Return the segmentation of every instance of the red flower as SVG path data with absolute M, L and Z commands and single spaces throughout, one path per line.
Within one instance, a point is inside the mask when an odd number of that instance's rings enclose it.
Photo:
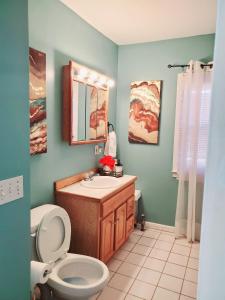
M 115 165 L 115 160 L 111 157 L 113 156 L 108 156 L 110 155 L 102 157 L 99 161 L 100 164 L 104 166 L 108 166 L 112 171 Z

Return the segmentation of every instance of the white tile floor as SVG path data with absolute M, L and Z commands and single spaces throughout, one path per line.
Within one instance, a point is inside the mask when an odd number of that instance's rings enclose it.
M 196 299 L 196 295 L 198 271 L 199 243 L 190 244 L 184 239 L 175 240 L 174 235 L 170 232 L 162 231 L 154 229 L 147 229 L 144 233 L 136 229 L 131 235 L 129 239 L 108 263 L 108 267 L 110 271 L 110 279 L 107 286 L 99 295 L 92 297 L 92 300 L 98 299 L 99 300 L 138 300 L 142 299 L 149 300 L 191 300 Z

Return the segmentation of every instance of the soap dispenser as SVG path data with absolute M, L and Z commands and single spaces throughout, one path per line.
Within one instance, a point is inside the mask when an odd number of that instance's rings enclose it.
M 123 175 L 123 166 L 120 161 L 119 159 L 118 159 L 114 169 L 114 174 L 115 174 L 114 176 L 118 178 L 118 177 L 122 177 Z

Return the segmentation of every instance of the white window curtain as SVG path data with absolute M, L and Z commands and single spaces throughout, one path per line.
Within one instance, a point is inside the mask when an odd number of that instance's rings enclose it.
M 208 67 L 201 68 L 201 62 L 195 61 L 190 61 L 190 66 L 186 71 L 178 75 L 177 86 L 176 118 L 174 144 L 173 169 L 173 176 L 177 177 L 179 182 L 178 187 L 177 206 L 175 224 L 175 232 L 177 237 L 182 236 L 186 236 L 189 242 L 200 239 L 200 233 L 202 206 L 204 183 L 204 178 L 207 154 L 208 135 L 210 103 L 212 76 L 212 70 Z

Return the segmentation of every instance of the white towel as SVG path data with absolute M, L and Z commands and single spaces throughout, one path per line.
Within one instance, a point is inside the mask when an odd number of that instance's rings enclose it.
M 115 158 L 116 156 L 117 146 L 116 135 L 115 131 L 112 131 L 108 133 L 107 141 L 105 145 L 104 155 L 109 155 Z

